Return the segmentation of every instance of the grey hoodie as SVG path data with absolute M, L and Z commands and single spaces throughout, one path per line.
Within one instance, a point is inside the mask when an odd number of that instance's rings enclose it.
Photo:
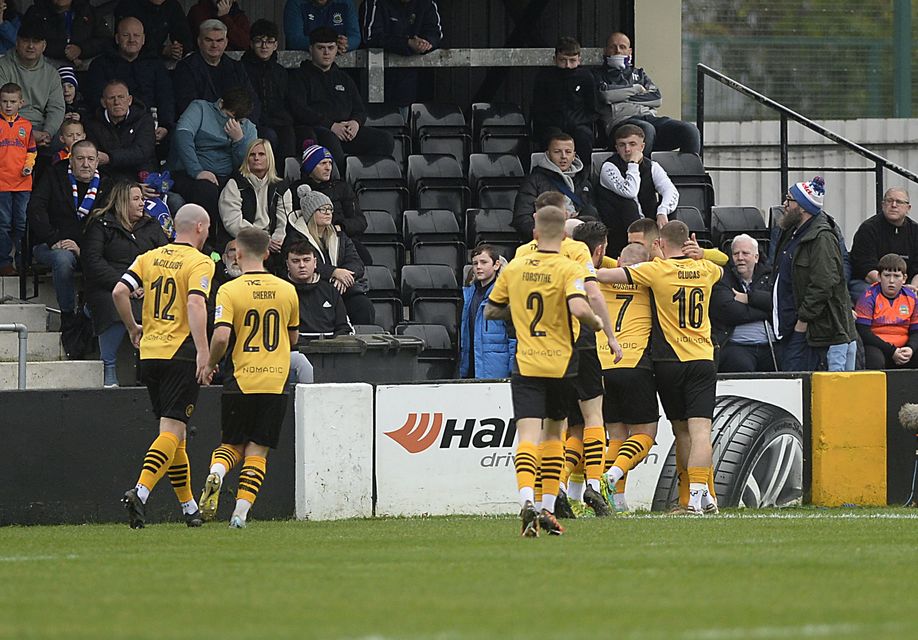
M 546 153 L 539 153 L 534 156 L 532 168 L 540 167 L 556 174 L 561 177 L 569 190 L 576 193 L 576 189 L 574 183 L 574 178 L 585 167 L 579 157 L 575 156 L 571 166 L 568 170 L 564 172 L 548 158 Z M 565 204 L 566 208 L 573 218 L 578 213 L 574 204 L 569 197 L 565 196 Z
M 60 77 L 56 69 L 43 58 L 30 68 L 23 65 L 14 48 L 0 59 L 0 85 L 12 82 L 21 86 L 25 104 L 19 113 L 33 124 L 33 130 L 44 131 L 54 137 L 62 124 L 65 111 L 65 105 Z

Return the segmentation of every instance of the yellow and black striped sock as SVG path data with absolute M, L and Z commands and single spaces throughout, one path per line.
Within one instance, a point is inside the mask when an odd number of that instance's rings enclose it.
M 645 434 L 634 434 L 622 443 L 614 462 L 614 466 L 618 467 L 627 474 L 631 470 L 645 458 L 654 443 L 653 438 Z
M 711 498 L 716 502 L 717 498 L 715 490 L 715 478 L 713 466 L 708 468 L 707 484 L 709 493 Z
M 190 476 L 190 464 L 186 449 L 186 442 L 184 439 L 176 448 L 172 463 L 167 472 L 172 486 L 177 498 L 180 503 L 186 503 L 193 500 Z
M 514 463 L 518 489 L 531 488 L 534 490 L 538 463 L 537 445 L 528 441 L 520 441 L 517 447 Z
M 598 481 L 604 471 L 605 430 L 603 426 L 586 426 L 584 429 L 584 437 L 583 441 L 584 453 L 584 468 L 587 481 L 594 480 Z
M 226 469 L 225 473 L 233 469 L 239 463 L 241 456 L 241 452 L 232 445 L 222 444 L 213 451 L 210 464 L 211 468 L 216 464 L 220 464 Z
M 541 502 L 543 493 L 543 476 L 541 466 L 541 462 L 543 455 L 545 442 L 540 442 L 538 446 L 538 452 L 536 458 L 536 469 L 534 485 L 534 501 L 537 505 Z
M 618 454 L 620 448 L 624 441 L 620 440 L 614 440 L 610 439 L 606 441 L 606 452 L 604 458 L 603 472 L 607 472 L 614 462 Z
M 252 504 L 255 502 L 258 493 L 264 481 L 266 473 L 266 458 L 259 456 L 246 456 L 243 463 L 240 473 L 238 489 L 236 495 L 237 500 L 245 500 Z
M 677 470 L 679 504 L 683 507 L 687 507 L 689 499 L 690 490 L 688 472 L 686 467 L 682 466 L 677 463 L 676 472 Z
M 177 436 L 168 432 L 163 432 L 153 441 L 144 458 L 141 474 L 137 483 L 152 491 L 155 486 L 165 473 L 174 457 L 176 450 L 180 444 Z
M 561 482 L 566 485 L 571 475 L 574 471 L 583 461 L 584 447 L 584 442 L 580 437 L 570 436 L 565 441 L 565 463 L 561 478 Z
M 542 472 L 543 506 L 545 505 L 545 497 L 551 496 L 550 503 L 545 507 L 554 512 L 554 499 L 558 494 L 562 469 L 564 465 L 564 444 L 559 440 L 550 440 L 542 443 L 542 457 L 540 463 L 540 468 Z

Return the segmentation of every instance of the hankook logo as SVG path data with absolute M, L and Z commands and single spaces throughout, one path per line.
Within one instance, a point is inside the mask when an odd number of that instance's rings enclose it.
M 494 417 L 490 418 L 444 418 L 443 412 L 409 413 L 403 425 L 398 429 L 384 433 L 391 438 L 411 454 L 417 454 L 429 448 L 439 439 L 439 448 L 443 449 L 452 447 L 463 448 L 487 448 L 512 447 L 516 435 L 515 422 Z

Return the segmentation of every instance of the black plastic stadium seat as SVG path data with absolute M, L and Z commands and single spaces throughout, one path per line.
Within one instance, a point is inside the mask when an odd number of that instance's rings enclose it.
M 462 294 L 456 279 L 455 270 L 443 265 L 405 265 L 402 269 L 401 287 L 402 301 L 409 309 L 409 318 L 414 323 L 439 324 L 445 327 L 453 344 L 457 344 L 459 319 L 462 305 Z
M 473 200 L 479 208 L 505 208 L 512 209 L 520 184 L 524 177 L 523 167 L 517 155 L 474 153 L 469 156 L 469 184 Z
M 529 129 L 525 116 L 516 104 L 499 102 L 495 103 L 472 103 L 472 134 L 474 150 L 481 153 L 507 153 L 515 155 L 522 160 L 529 149 Z
M 458 272 L 466 262 L 466 253 L 461 232 L 453 212 L 446 210 L 406 210 L 404 214 L 403 238 L 410 251 L 412 264 L 443 264 L 451 267 Z
M 511 225 L 513 213 L 508 209 L 468 209 L 466 213 L 466 240 L 467 246 L 472 247 L 482 244 L 488 244 L 493 246 L 508 260 L 512 259 L 519 244 L 518 232 Z
M 396 328 L 396 334 L 412 336 L 422 339 L 425 345 L 419 356 L 419 361 L 422 365 L 422 373 L 425 380 L 451 379 L 456 377 L 457 361 L 457 351 L 452 343 L 448 332 L 444 326 L 436 324 L 403 323 Z
M 402 169 L 393 158 L 384 156 L 368 156 L 364 157 L 351 156 L 347 157 L 347 179 L 357 195 L 362 208 L 373 210 L 383 210 L 388 212 L 395 218 L 406 206 L 408 199 L 408 192 Z
M 661 165 L 661 166 L 671 178 L 675 176 L 700 176 L 707 175 L 702 160 L 698 154 L 673 151 L 659 151 L 651 153 L 651 159 Z
M 697 208 L 689 206 L 680 206 L 668 217 L 672 220 L 678 220 L 683 222 L 688 226 L 690 233 L 694 233 L 700 246 L 709 248 L 713 247 L 710 230 L 706 227 L 704 219 L 700 212 Z
M 594 151 L 591 155 L 591 166 L 590 181 L 594 189 L 599 189 L 599 184 L 600 174 L 602 166 L 615 152 L 607 151 Z
M 471 135 L 465 118 L 459 106 L 443 103 L 413 103 L 411 107 L 411 126 L 414 148 L 419 154 L 443 153 L 452 155 L 462 167 L 464 175 L 467 160 L 471 147 Z
M 760 245 L 764 244 L 760 250 L 760 254 L 767 255 L 767 247 L 770 237 L 762 212 L 755 206 L 717 206 L 712 209 L 711 228 L 713 245 L 728 253 L 730 244 L 735 236 L 745 233 L 759 241 Z
M 403 311 L 403 306 L 399 297 L 395 282 L 388 268 L 381 266 L 370 265 L 365 268 L 369 284 L 368 296 L 374 307 L 376 318 L 376 323 L 388 332 L 392 332 L 397 324 L 402 321 Z
M 401 240 L 401 236 L 391 215 L 384 211 L 364 211 L 363 213 L 368 225 L 360 241 L 373 258 L 374 265 L 386 266 L 391 273 L 391 277 L 397 279 L 400 274 L 401 267 L 404 263 L 405 248 Z
M 364 125 L 389 132 L 393 136 L 395 144 L 393 156 L 403 169 L 406 167 L 408 157 L 412 151 L 410 131 L 405 120 L 397 106 L 369 103 L 366 107 L 368 115 Z
M 430 154 L 418 155 L 409 156 L 408 165 L 408 187 L 416 209 L 447 209 L 453 212 L 458 222 L 461 220 L 469 199 L 469 189 L 466 179 L 458 162 L 449 154 Z

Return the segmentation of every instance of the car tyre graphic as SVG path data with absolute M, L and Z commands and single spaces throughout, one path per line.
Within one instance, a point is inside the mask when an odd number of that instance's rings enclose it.
M 797 419 L 783 408 L 756 400 L 735 396 L 718 396 L 716 400 L 712 428 L 715 486 L 720 507 L 781 507 L 801 504 L 803 495 L 803 437 L 802 426 Z M 663 512 L 678 501 L 678 484 L 675 465 L 675 446 L 673 445 L 661 471 L 651 510 Z

